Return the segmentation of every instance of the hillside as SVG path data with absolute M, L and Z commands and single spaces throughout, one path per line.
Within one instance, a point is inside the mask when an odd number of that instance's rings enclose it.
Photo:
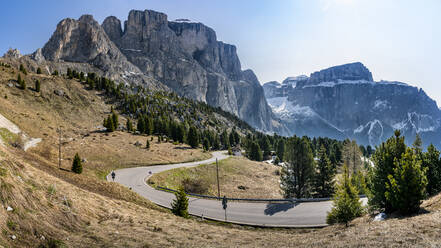
M 78 81 L 59 76 L 36 74 L 28 67 L 27 75 L 21 74 L 29 87 L 25 90 L 15 87 L 19 64 L 11 60 L 0 60 L 11 64 L 11 68 L 0 65 L 0 113 L 13 122 L 29 136 L 43 139 L 37 146 L 26 151 L 13 147 L 6 139 L 0 147 L 0 230 L 0 244 L 4 247 L 34 247 L 39 245 L 64 244 L 68 247 L 254 247 L 268 246 L 287 247 L 357 247 L 361 246 L 372 247 L 430 247 L 438 244 L 441 230 L 441 206 L 440 195 L 428 200 L 422 206 L 429 212 L 414 217 L 376 222 L 367 217 L 356 219 L 349 228 L 334 226 L 321 229 L 263 229 L 224 224 L 196 219 L 182 219 L 156 206 L 120 185 L 102 180 L 102 174 L 115 166 L 128 166 L 196 160 L 207 156 L 199 149 L 182 149 L 183 145 L 161 142 L 151 142 L 151 152 L 133 145 L 137 140 L 144 144 L 151 136 L 134 135 L 119 131 L 107 135 L 96 131 L 110 111 L 111 106 L 102 93 L 89 89 Z M 87 160 L 84 165 L 85 172 L 79 176 L 69 172 L 72 156 L 76 151 Z M 59 125 L 63 127 L 63 170 L 58 169 L 57 153 L 58 135 L 56 130 Z M 32 90 L 34 78 L 41 81 L 41 94 Z

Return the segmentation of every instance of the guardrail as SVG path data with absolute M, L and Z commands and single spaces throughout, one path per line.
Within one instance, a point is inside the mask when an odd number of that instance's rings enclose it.
M 328 201 L 333 199 L 329 197 L 325 198 L 297 198 L 275 199 L 266 199 L 244 198 L 231 198 L 227 197 L 228 202 L 229 201 L 241 201 L 262 202 L 313 202 Z M 200 195 L 201 194 L 189 193 L 185 193 L 188 195 L 203 198 L 220 200 L 224 199 L 222 197 L 220 198 L 216 196 Z M 157 186 L 156 185 L 156 189 L 159 190 L 168 192 L 172 193 L 176 193 L 178 191 L 171 189 L 165 187 Z M 360 198 L 365 197 L 367 197 L 364 195 L 360 195 Z

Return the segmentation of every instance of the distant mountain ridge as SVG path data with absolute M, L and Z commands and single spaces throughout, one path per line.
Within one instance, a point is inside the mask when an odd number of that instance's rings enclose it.
M 215 31 L 201 23 L 192 22 L 186 19 L 181 19 L 174 21 L 168 21 L 165 14 L 150 10 L 141 11 L 137 10 L 131 10 L 122 30 L 120 19 L 112 16 L 106 18 L 100 26 L 91 15 L 83 15 L 77 20 L 68 18 L 61 21 L 50 39 L 43 48 L 36 51 L 32 56 L 36 61 L 49 61 L 58 63 L 58 68 L 65 71 L 72 63 L 87 64 L 99 69 L 102 74 L 111 79 L 133 84 L 140 84 L 145 86 L 171 89 L 182 96 L 205 102 L 212 106 L 219 107 L 236 115 L 257 129 L 267 132 L 275 132 L 286 134 L 286 130 L 280 122 L 276 119 L 266 101 L 263 89 L 252 70 L 242 70 L 235 46 L 217 40 Z
M 441 112 L 436 103 L 423 90 L 401 82 L 392 82 L 386 81 L 374 82 L 370 71 L 361 63 L 357 62 L 333 67 L 312 73 L 310 77 L 292 78 L 285 80 L 282 84 L 273 81 L 267 83 L 263 86 L 267 100 L 276 115 L 285 122 L 291 134 L 314 136 L 325 136 L 338 139 L 343 139 L 347 138 L 356 139 L 360 144 L 373 146 L 378 145 L 392 135 L 395 129 L 401 130 L 409 144 L 413 142 L 417 132 L 421 135 L 425 146 L 431 143 L 441 148 Z

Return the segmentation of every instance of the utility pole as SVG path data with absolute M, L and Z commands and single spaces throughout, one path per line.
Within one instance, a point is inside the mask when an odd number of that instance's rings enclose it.
M 61 127 L 58 128 L 59 138 L 59 169 L 61 169 L 61 150 L 62 142 L 61 144 L 62 140 L 62 132 Z
M 217 179 L 218 195 L 218 199 L 220 199 L 220 191 L 219 176 L 219 169 L 218 164 L 218 160 L 216 157 L 216 163 Z

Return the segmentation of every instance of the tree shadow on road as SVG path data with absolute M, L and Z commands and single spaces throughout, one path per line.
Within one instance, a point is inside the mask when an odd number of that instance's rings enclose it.
M 283 212 L 285 212 L 292 208 L 296 207 L 298 204 L 299 203 L 291 202 L 287 202 L 283 203 L 271 203 L 267 204 L 265 211 L 264 209 L 264 213 L 265 215 L 269 215 L 271 216 L 279 212 L 285 211 Z

